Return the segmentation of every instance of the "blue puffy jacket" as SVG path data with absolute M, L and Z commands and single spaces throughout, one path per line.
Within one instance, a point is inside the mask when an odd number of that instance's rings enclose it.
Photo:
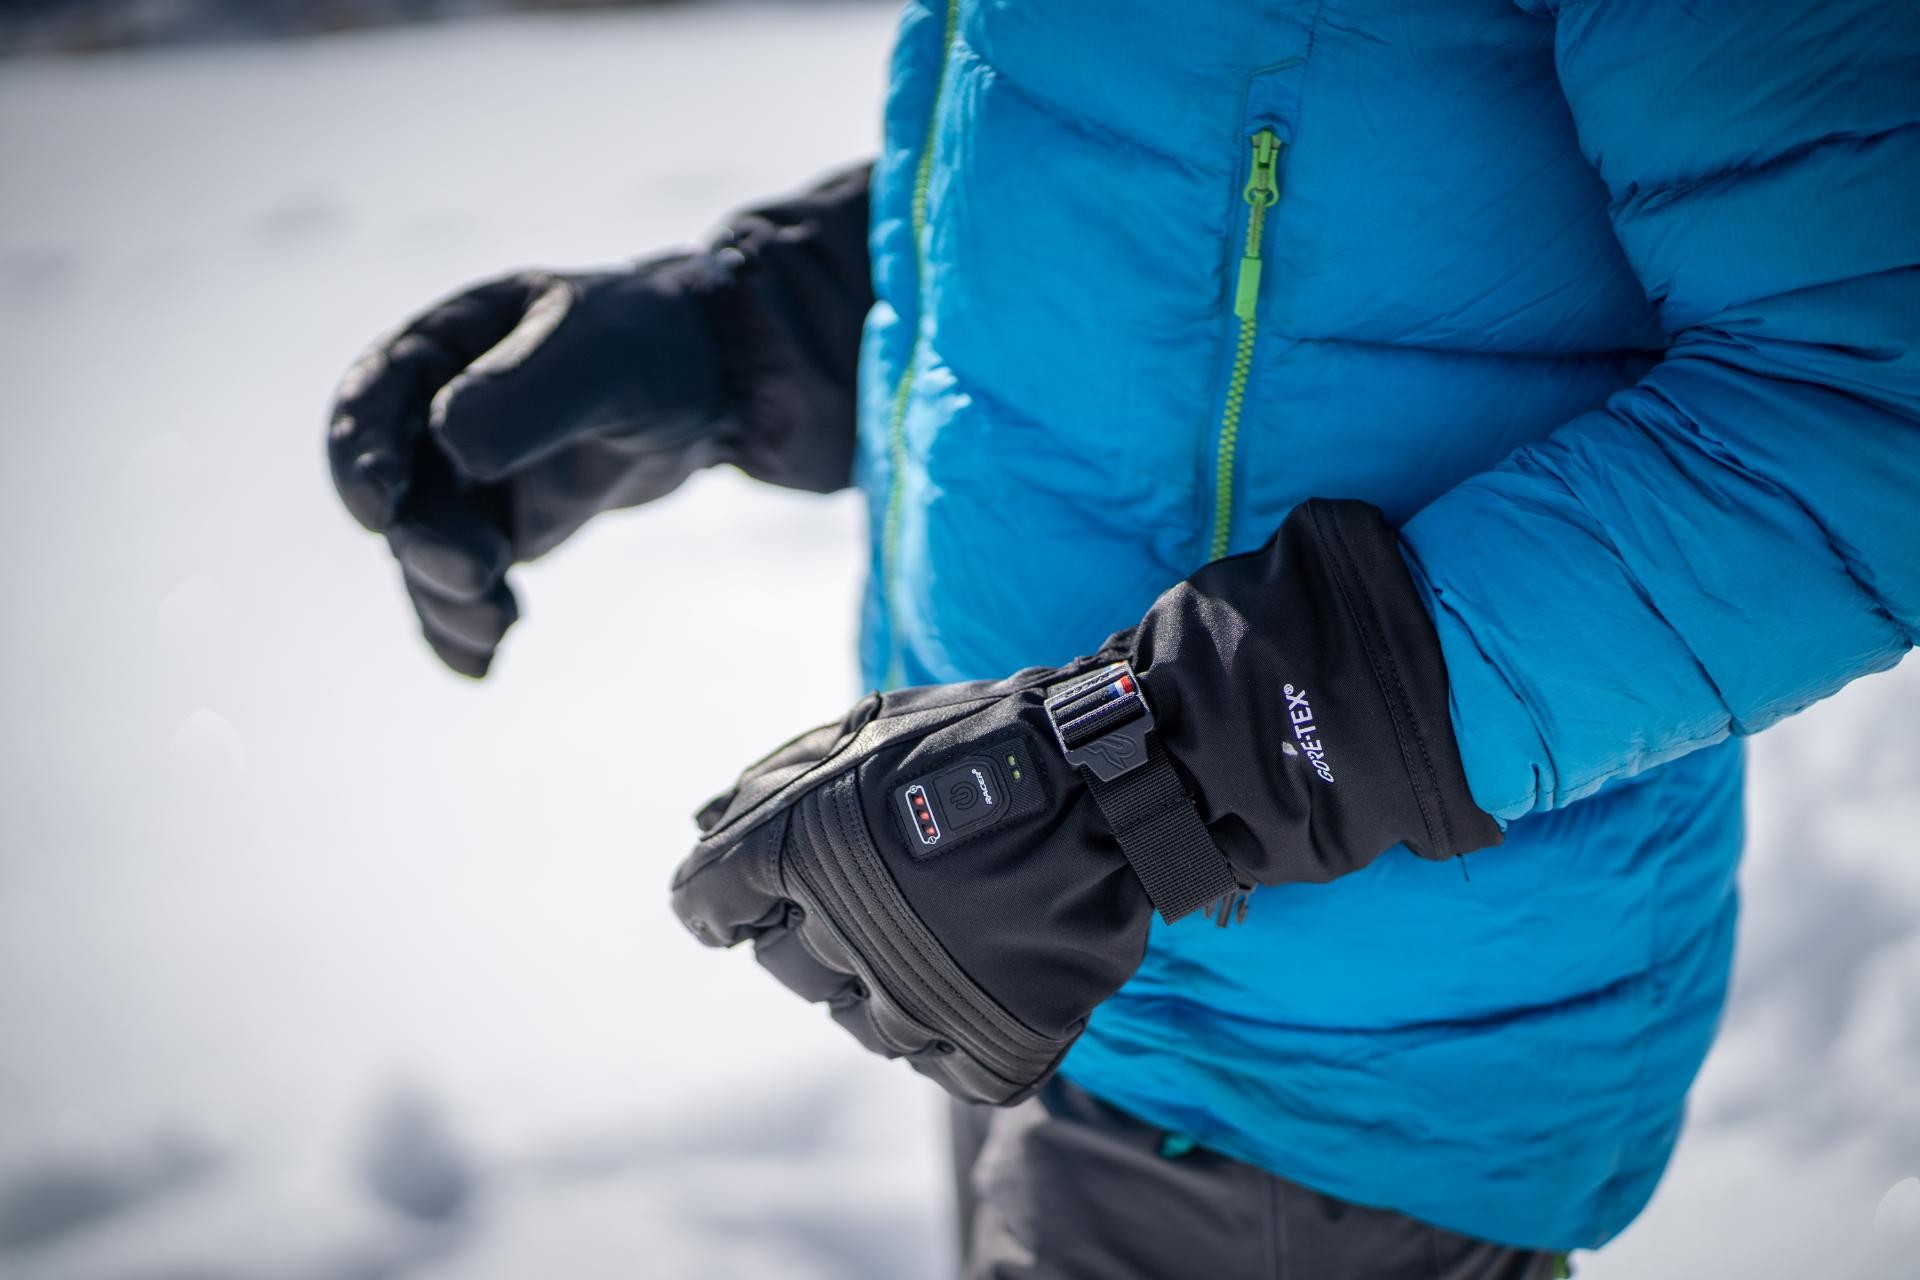
M 862 481 L 871 497 L 875 563 L 864 637 L 869 676 L 895 684 L 983 677 L 1084 652 L 1208 558 L 1256 546 L 1306 496 L 1364 497 L 1396 521 L 1451 667 L 1455 724 L 1478 802 L 1510 824 L 1504 847 L 1443 865 L 1395 852 L 1341 883 L 1260 891 L 1244 927 L 1158 926 L 1140 974 L 1099 1012 L 1066 1066 L 1076 1081 L 1142 1117 L 1318 1189 L 1507 1243 L 1552 1248 L 1599 1245 L 1634 1218 L 1665 1165 L 1723 1000 L 1733 938 L 1743 765 L 1737 739 L 1902 656 L 1920 622 L 1920 10 L 1884 0 L 1366 3 L 1362 0 L 914 0 L 903 17 L 873 198 L 877 304 L 863 345 Z

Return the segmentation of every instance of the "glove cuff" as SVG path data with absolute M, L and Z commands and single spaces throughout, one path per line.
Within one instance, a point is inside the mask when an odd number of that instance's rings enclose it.
M 1377 510 L 1363 502 L 1312 500 L 1295 509 L 1262 550 L 1209 564 L 1158 600 L 1133 636 L 1134 664 L 1157 717 L 1162 744 L 1187 776 L 1208 827 L 1244 881 L 1268 884 L 1325 881 L 1352 872 L 1399 843 L 1428 859 L 1443 859 L 1500 842 L 1500 829 L 1472 801 L 1452 729 L 1445 665 L 1436 634 L 1391 531 Z
M 1501 842 L 1500 826 L 1474 803 L 1452 725 L 1447 673 L 1436 630 L 1400 553 L 1398 539 L 1377 509 L 1363 502 L 1312 500 L 1302 505 L 1287 522 L 1297 519 L 1313 541 L 1335 587 L 1355 640 L 1365 657 L 1387 717 L 1421 827 L 1400 837 L 1422 857 L 1442 860 Z
M 758 480 L 817 493 L 838 491 L 851 483 L 856 431 L 858 350 L 865 317 L 873 302 L 867 250 L 867 166 L 837 175 L 801 197 L 738 214 L 715 238 L 691 291 L 703 307 L 727 410 L 717 432 L 722 457 Z

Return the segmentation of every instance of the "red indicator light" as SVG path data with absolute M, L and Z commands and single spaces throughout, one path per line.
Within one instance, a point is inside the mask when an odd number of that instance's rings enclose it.
M 908 788 L 905 794 L 911 812 L 917 824 L 919 837 L 926 845 L 933 845 L 939 841 L 941 834 L 937 821 L 931 809 L 929 800 L 924 786 L 915 784 Z

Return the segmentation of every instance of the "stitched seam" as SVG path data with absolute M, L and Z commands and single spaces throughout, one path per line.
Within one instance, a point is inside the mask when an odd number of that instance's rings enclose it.
M 1579 494 L 1567 477 L 1536 454 L 1529 453 L 1539 475 L 1551 479 L 1592 525 L 1594 534 L 1623 573 L 1635 598 L 1675 639 L 1724 711 L 1730 728 L 1740 731 L 1740 718 L 1717 679 L 1688 637 L 1662 607 L 1653 592 L 1626 557 L 1611 527 Z M 1670 452 L 1655 433 L 1637 423 L 1628 422 L 1629 429 L 1643 431 L 1649 436 L 1649 443 L 1664 456 L 1671 457 Z M 1718 462 L 1704 450 L 1695 450 L 1710 463 Z
M 1201 174 L 1188 157 L 1172 151 L 1162 150 L 1137 138 L 1104 125 L 1076 110 L 1046 97 L 1021 80 L 1012 77 L 985 56 L 980 49 L 968 43 L 963 55 L 970 56 L 1001 85 L 1002 90 L 1023 101 L 1035 112 L 1052 120 L 1066 131 L 1090 140 L 1096 145 L 1120 145 L 1135 150 L 1152 160 L 1195 175 Z
M 900 929 L 901 940 L 913 954 L 906 959 L 920 961 L 929 980 L 923 984 L 903 981 L 901 985 L 908 988 L 924 985 L 937 1007 L 971 1030 L 976 1030 L 969 1010 L 955 1002 L 955 994 L 909 929 Z M 843 865 L 839 868 L 843 873 L 849 870 L 863 882 L 874 897 L 881 897 L 870 870 L 857 855 L 844 861 L 853 863 L 851 869 Z M 845 791 L 835 785 L 827 797 L 838 811 L 843 831 L 851 831 Z M 843 892 L 841 905 L 847 919 L 858 919 L 860 903 L 847 901 Z M 830 847 L 833 842 L 824 830 L 824 814 L 819 812 L 816 803 L 814 818 L 822 823 L 822 843 Z M 876 926 L 864 931 L 877 942 L 886 943 L 882 927 Z M 823 870 L 827 870 L 829 880 L 834 877 L 821 858 Z M 890 963 L 889 967 L 900 973 L 898 966 Z M 914 976 L 907 970 L 902 977 Z
M 1656 360 L 1666 353 L 1665 349 L 1634 347 L 1611 349 L 1580 349 L 1564 351 L 1516 351 L 1492 349 L 1477 349 L 1447 345 L 1373 339 L 1338 334 L 1308 335 L 1271 331 L 1272 338 L 1301 345 L 1339 346 L 1444 358 L 1492 359 L 1516 362 L 1542 364 L 1562 361 L 1596 363 L 1641 360 Z
M 986 1047 L 1002 1055 L 1005 1062 L 1018 1062 L 1021 1055 L 1051 1054 L 1056 1041 L 1033 1032 L 1006 1016 L 996 1020 L 986 1010 L 972 1008 L 967 992 L 944 970 L 955 963 L 943 954 L 931 954 L 929 946 L 936 945 L 915 923 L 896 886 L 878 884 L 876 874 L 885 874 L 859 820 L 857 797 L 850 776 L 832 788 L 832 797 L 848 842 L 854 845 L 853 869 L 877 897 L 899 907 L 908 920 L 897 929 L 906 945 L 921 962 L 939 989 L 935 992 L 964 1025 L 988 1042 Z M 993 1044 L 996 1033 L 1009 1043 Z M 951 1007 L 951 999 L 959 999 L 960 1007 Z M 991 999 L 981 992 L 981 1002 Z
M 710 845 L 733 832 L 749 833 L 761 823 L 769 819 L 768 815 L 787 806 L 794 793 L 817 785 L 821 773 L 852 755 L 858 755 L 869 749 L 870 734 L 890 718 L 882 709 L 823 757 L 755 805 L 702 835 L 702 844 Z M 947 716 L 937 727 L 946 727 L 971 710 L 994 702 L 1008 695 L 1004 690 L 960 699 L 914 713 L 931 717 L 938 713 Z M 791 738 L 768 754 L 775 754 L 815 730 L 808 730 Z
M 1409 766 L 1404 732 L 1410 726 L 1420 750 L 1422 766 L 1432 781 L 1434 773 L 1423 736 L 1414 720 L 1412 709 L 1382 628 L 1378 646 L 1368 634 L 1368 625 L 1378 623 L 1378 613 L 1355 559 L 1337 523 L 1332 523 L 1330 531 L 1339 555 L 1366 610 L 1364 621 L 1345 583 L 1336 575 L 1350 617 L 1354 622 L 1394 721 L 1404 767 Z M 1410 768 L 1408 772 L 1429 838 L 1434 836 L 1428 802 Z M 1446 831 L 1448 848 L 1452 847 L 1451 833 L 1442 814 L 1442 824 Z M 1316 531 L 1322 531 L 1317 510 L 1315 516 Z
M 1793 146 L 1761 161 L 1730 165 L 1690 178 L 1635 188 L 1615 201 L 1609 208 L 1610 216 L 1623 214 L 1636 206 L 1644 213 L 1655 200 L 1661 203 L 1687 196 L 1704 187 L 1730 179 L 1764 172 L 1796 161 L 1826 146 L 1839 142 L 1869 145 L 1900 133 L 1920 128 L 1920 122 L 1909 121 L 1881 129 L 1862 132 L 1834 132 Z
M 891 1035 L 869 1008 L 866 1019 L 875 1036 L 898 1056 L 907 1057 L 917 1051 L 914 1047 L 901 1042 Z M 808 938 L 804 929 L 790 926 L 790 937 L 817 963 L 828 970 L 839 972 L 841 966 L 822 954 Z M 791 867 L 793 878 L 805 887 L 809 896 L 817 903 L 827 896 L 820 885 L 795 862 Z M 847 993 L 860 979 L 857 972 L 832 996 L 823 1001 L 830 1009 L 835 1008 L 834 999 Z M 781 881 L 788 898 L 798 900 L 788 887 L 789 860 L 783 851 L 781 859 Z
M 1446 851 L 1454 849 L 1451 826 L 1443 807 L 1438 804 L 1439 789 L 1437 775 L 1389 646 L 1382 629 L 1378 646 L 1368 632 L 1368 623 L 1377 621 L 1377 610 L 1338 524 L 1330 521 L 1333 540 L 1339 544 L 1334 548 L 1352 580 L 1352 591 L 1337 571 L 1333 576 L 1376 676 L 1376 681 L 1394 723 L 1397 741 L 1428 839 L 1435 840 L 1434 811 L 1437 807 Z M 1430 802 L 1413 770 L 1406 740 L 1409 728 L 1419 751 L 1421 765 L 1435 794 Z M 1312 509 L 1312 519 L 1323 550 L 1328 549 L 1327 527 L 1322 524 L 1319 509 Z M 1352 592 L 1359 592 L 1368 615 L 1363 621 Z
M 1920 632 L 1912 631 L 1892 613 L 1890 604 L 1859 575 L 1853 558 L 1841 549 L 1832 532 L 1800 496 L 1777 480 L 1744 464 L 1724 442 L 1710 437 L 1694 417 L 1658 387 L 1644 384 L 1637 388 L 1664 404 L 1685 427 L 1685 432 L 1663 432 L 1656 426 L 1631 417 L 1620 418 L 1632 429 L 1645 433 L 1665 453 L 1662 435 L 1692 443 L 1693 449 L 1708 461 L 1746 479 L 1750 484 L 1783 497 L 1817 530 L 1844 573 L 1872 609 L 1906 638 L 1910 647 L 1920 643 Z M 1556 476 L 1583 509 L 1599 524 L 1599 519 L 1556 471 Z M 1709 357 L 1689 352 L 1685 359 L 1704 358 L 1710 363 L 1730 367 Z M 1765 374 L 1746 374 L 1772 381 L 1785 381 Z
M 841 919 L 858 921 L 863 913 L 850 885 L 842 882 L 828 858 L 817 855 L 812 859 L 820 873 L 818 878 L 808 874 L 805 866 L 797 866 L 803 880 L 823 899 L 832 899 L 824 904 L 837 909 Z M 905 980 L 905 974 L 896 958 L 888 954 L 888 947 L 871 945 L 862 952 L 863 958 L 893 981 L 895 987 L 912 988 L 915 984 Z M 819 812 L 818 794 L 811 797 L 805 819 L 809 828 L 810 845 L 831 847 L 832 841 L 825 827 L 824 814 Z M 936 986 L 928 993 L 939 1011 L 965 1018 L 960 1011 L 951 1007 L 946 994 Z M 884 943 L 877 926 L 870 925 L 853 931 L 865 935 L 870 942 Z M 900 999 L 899 991 L 888 991 L 889 998 Z M 838 868 L 844 875 L 845 866 Z
M 1720 441 L 1706 434 L 1700 423 L 1657 387 L 1641 384 L 1636 390 L 1649 395 L 1671 411 L 1684 430 L 1668 430 L 1629 415 L 1614 413 L 1608 415 L 1630 430 L 1646 436 L 1654 447 L 1666 452 L 1666 441 L 1688 445 L 1705 460 L 1790 503 L 1818 532 L 1844 574 L 1867 603 L 1867 607 L 1905 637 L 1910 645 L 1920 639 L 1894 616 L 1881 596 L 1858 575 L 1853 559 L 1840 548 L 1833 534 L 1797 494 L 1770 476 L 1751 470 Z M 1674 625 L 1653 604 L 1647 589 L 1620 552 L 1609 526 L 1589 507 L 1565 476 L 1543 459 L 1535 447 L 1528 446 L 1514 456 L 1534 462 L 1532 473 L 1551 478 L 1606 537 L 1607 547 L 1628 578 L 1635 593 L 1671 631 Z M 1557 808 L 1560 797 L 1621 774 L 1618 765 L 1605 765 L 1567 779 L 1556 774 L 1546 808 Z M 1674 633 L 1726 710 L 1729 733 L 1741 733 L 1739 721 L 1685 635 Z M 1725 735 L 1709 732 L 1664 745 L 1661 762 L 1724 740 Z M 1541 807 L 1538 790 L 1528 808 Z
M 802 859 L 788 859 L 783 852 L 781 863 L 783 889 L 792 898 L 800 898 L 788 886 L 786 872 L 791 869 L 794 879 L 803 887 L 813 906 L 823 909 L 830 904 L 846 908 L 844 893 L 821 868 L 821 876 L 810 874 Z M 912 1046 L 903 1044 L 885 1030 L 870 1010 L 867 1019 L 876 1036 L 899 1056 L 907 1056 L 917 1051 Z M 826 958 L 807 940 L 802 928 L 793 931 L 809 955 L 826 968 L 836 970 L 840 967 Z M 871 957 L 862 957 L 875 972 L 876 981 L 890 965 L 875 962 Z M 910 1020 L 920 1024 L 920 1019 L 910 1016 Z
M 866 936 L 870 944 L 857 952 L 875 971 L 880 987 L 874 996 L 900 1004 L 904 993 L 926 985 L 932 988 L 924 992 L 936 1010 L 955 1015 L 955 1021 L 965 1024 L 965 1015 L 952 1007 L 945 993 L 934 984 L 916 984 L 908 980 L 900 959 L 890 955 L 885 945 L 873 945 L 878 931 L 870 926 L 852 931 Z M 818 859 L 819 879 L 807 874 L 804 868 L 796 867 L 802 879 L 825 906 L 836 907 L 846 921 L 858 920 L 861 905 L 852 898 L 850 889 L 836 880 L 825 859 Z M 877 1036 L 906 1056 L 918 1051 L 896 1041 L 883 1030 L 879 1019 L 870 1013 L 869 1020 Z M 909 1006 L 901 1010 L 910 1020 L 936 1039 L 939 1033 L 923 1013 Z M 981 1064 L 993 1070 L 1004 1064 L 998 1060 Z M 996 1054 L 986 1053 L 981 1058 L 997 1058 Z M 816 823 L 823 819 L 816 813 L 813 818 Z

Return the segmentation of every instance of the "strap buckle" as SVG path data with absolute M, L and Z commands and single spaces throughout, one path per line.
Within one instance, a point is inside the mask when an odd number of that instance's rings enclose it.
M 1070 765 L 1088 767 L 1100 781 L 1111 781 L 1149 762 L 1147 735 L 1156 724 L 1129 662 L 1122 660 L 1103 666 L 1049 693 L 1043 705 L 1063 754 Z

